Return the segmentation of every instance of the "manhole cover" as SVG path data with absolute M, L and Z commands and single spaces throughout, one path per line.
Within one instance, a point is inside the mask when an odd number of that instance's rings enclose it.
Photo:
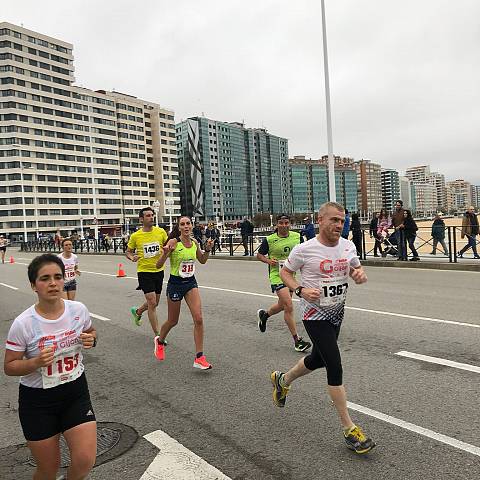
M 107 422 L 97 422 L 97 458 L 95 466 L 105 463 L 121 455 L 134 446 L 138 438 L 138 433 L 131 427 L 119 423 Z M 61 468 L 67 468 L 70 464 L 70 456 L 67 444 L 63 436 L 60 437 L 61 461 Z M 36 466 L 35 460 L 31 456 L 29 462 L 31 465 Z

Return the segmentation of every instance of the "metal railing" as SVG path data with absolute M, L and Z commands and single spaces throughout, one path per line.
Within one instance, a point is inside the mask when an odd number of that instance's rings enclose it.
M 420 259 L 433 259 L 456 264 L 460 258 L 467 259 L 473 258 L 473 251 L 471 247 L 465 252 L 465 256 L 459 258 L 458 253 L 469 244 L 468 237 L 461 239 L 461 226 L 446 226 L 444 232 L 444 241 L 447 251 L 439 240 L 435 246 L 436 256 L 432 255 L 435 240 L 431 235 L 431 227 L 419 227 L 415 239 L 414 246 Z M 218 255 L 234 257 L 239 256 L 255 256 L 259 249 L 262 241 L 271 231 L 263 229 L 247 237 L 247 252 L 245 249 L 242 237 L 235 233 L 228 233 L 222 237 L 212 250 L 212 256 Z M 73 253 L 121 254 L 126 252 L 127 245 L 124 239 L 112 239 L 107 242 L 93 239 L 73 240 Z M 375 237 L 370 236 L 369 228 L 361 228 L 361 238 L 357 241 L 360 258 L 365 260 L 375 257 Z M 52 241 L 46 240 L 42 241 L 29 241 L 21 244 L 21 250 L 28 252 L 61 252 L 61 245 Z M 398 258 L 398 246 L 394 239 L 393 230 L 390 230 L 390 236 L 383 240 L 381 244 L 383 255 L 376 255 L 381 258 L 394 259 Z M 404 235 L 400 235 L 400 239 L 407 259 L 414 258 L 413 254 Z M 480 243 L 479 236 L 474 236 L 470 243 L 480 250 Z M 206 240 L 202 240 L 203 246 Z

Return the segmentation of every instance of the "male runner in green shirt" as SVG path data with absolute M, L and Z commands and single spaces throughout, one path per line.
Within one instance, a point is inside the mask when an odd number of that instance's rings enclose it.
M 311 344 L 298 336 L 293 312 L 292 293 L 283 283 L 280 277 L 279 273 L 294 246 L 302 242 L 300 234 L 296 232 L 290 231 L 290 218 L 287 214 L 282 214 L 277 217 L 276 231 L 264 239 L 257 253 L 257 258 L 264 263 L 269 264 L 269 276 L 272 293 L 276 293 L 278 297 L 278 302 L 273 305 L 267 310 L 261 309 L 257 311 L 258 319 L 258 326 L 261 332 L 265 332 L 268 318 L 282 311 L 284 312 L 284 319 L 289 329 L 294 341 L 296 351 L 300 352 L 304 352 L 310 348 Z

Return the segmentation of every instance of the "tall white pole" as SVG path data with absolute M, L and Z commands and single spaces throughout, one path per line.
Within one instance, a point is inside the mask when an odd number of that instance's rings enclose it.
M 324 0 L 321 0 L 322 20 L 323 42 L 324 64 L 325 87 L 326 107 L 327 130 L 328 150 L 328 168 L 329 190 L 329 201 L 336 201 L 335 175 L 334 168 L 333 143 L 332 136 L 331 113 L 330 97 L 329 76 L 328 62 L 327 43 L 326 28 L 325 9 Z

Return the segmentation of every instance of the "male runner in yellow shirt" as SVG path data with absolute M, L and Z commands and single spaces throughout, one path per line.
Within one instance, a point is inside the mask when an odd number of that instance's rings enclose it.
M 146 299 L 145 303 L 139 307 L 131 307 L 131 313 L 137 327 L 141 325 L 141 317 L 142 313 L 148 310 L 148 317 L 155 336 L 154 341 L 154 353 L 157 360 L 159 356 L 159 325 L 156 312 L 156 308 L 158 305 L 163 285 L 164 273 L 164 266 L 158 269 L 155 265 L 163 252 L 163 246 L 167 241 L 168 236 L 164 229 L 154 226 L 154 210 L 150 207 L 145 207 L 139 211 L 139 219 L 142 227 L 131 235 L 128 243 L 126 257 L 133 262 L 137 262 L 138 289 L 143 291 Z

